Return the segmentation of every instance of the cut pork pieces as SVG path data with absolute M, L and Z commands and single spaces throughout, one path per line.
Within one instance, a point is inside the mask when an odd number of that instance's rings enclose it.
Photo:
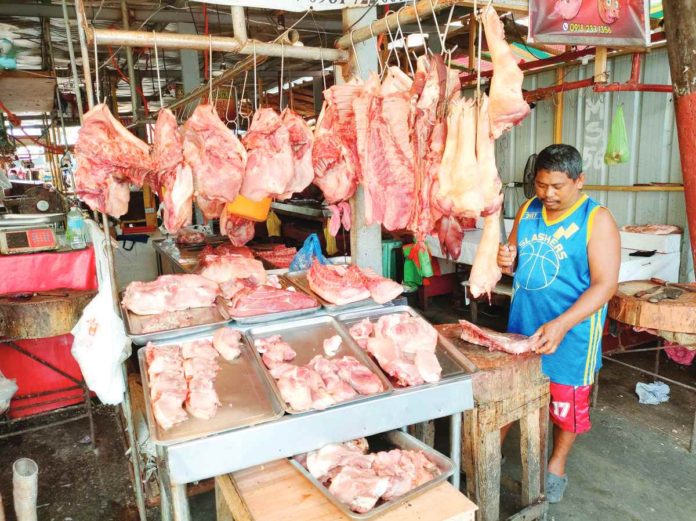
M 483 328 L 465 320 L 458 320 L 462 328 L 461 337 L 463 340 L 472 344 L 488 347 L 490 351 L 496 350 L 514 354 L 520 354 L 532 351 L 533 342 L 532 338 L 520 334 L 510 333 L 501 333 L 487 328 Z
M 148 282 L 135 281 L 130 283 L 126 288 L 122 302 L 127 309 L 138 315 L 153 315 L 161 313 L 184 310 L 192 308 L 212 306 L 219 292 L 218 284 L 200 275 L 188 274 L 179 274 L 177 275 L 162 275 L 154 281 Z
M 212 341 L 214 347 L 221 356 L 227 361 L 231 361 L 239 357 L 241 353 L 240 344 L 241 346 L 241 332 L 235 329 L 228 327 L 224 327 L 217 330 L 214 335 Z
M 280 200 L 288 198 L 293 194 L 301 192 L 310 185 L 314 177 L 314 171 L 312 163 L 312 152 L 314 139 L 314 135 L 304 119 L 292 110 L 287 107 L 281 115 L 283 124 L 288 130 L 293 159 L 293 175 L 285 188 L 285 193 L 278 196 Z
M 530 110 L 528 103 L 524 100 L 522 92 L 523 74 L 519 67 L 510 47 L 505 40 L 505 34 L 503 25 L 494 8 L 490 7 L 484 8 L 483 19 L 483 24 L 486 40 L 493 64 L 493 76 L 491 81 L 490 92 L 491 105 L 489 115 L 491 125 L 490 132 L 492 137 L 496 139 L 503 133 L 519 123 L 529 114 Z
M 149 342 L 145 352 L 152 410 L 156 421 L 162 428 L 166 430 L 181 422 L 185 421 L 188 417 L 183 408 L 184 402 L 187 396 L 187 383 L 184 375 L 182 351 L 178 346 L 169 346 L 159 347 Z
M 244 176 L 247 159 L 247 152 L 232 131 L 225 126 L 212 106 L 207 104 L 198 106 L 183 126 L 185 160 L 193 172 L 196 198 L 197 203 L 206 218 L 218 218 L 226 202 L 232 202 L 238 195 Z
M 160 197 L 164 203 L 164 224 L 169 233 L 177 233 L 179 229 L 191 223 L 192 219 L 193 175 L 190 167 L 185 163 L 183 153 L 183 137 L 179 130 L 175 116 L 169 109 L 160 109 L 156 122 L 151 157 L 153 168 L 153 180 Z
M 183 367 L 188 387 L 188 392 L 185 403 L 186 411 L 196 418 L 203 419 L 209 419 L 215 416 L 218 408 L 221 404 L 214 386 L 215 378 L 219 369 L 217 361 L 218 353 L 210 340 L 199 340 L 182 344 L 182 354 L 184 358 Z
M 91 208 L 119 218 L 127 212 L 130 193 L 129 184 L 142 186 L 144 179 L 152 170 L 149 147 L 126 129 L 113 116 L 106 105 L 98 104 L 85 114 L 82 127 L 79 132 L 75 148 L 77 167 L 75 174 L 76 194 Z
M 380 276 L 370 268 L 358 268 L 357 266 L 351 265 L 347 270 L 355 273 L 355 277 L 360 279 L 369 292 L 372 299 L 379 304 L 383 304 L 392 300 L 400 295 L 403 291 L 402 285 L 390 279 Z
M 364 300 L 370 297 L 370 293 L 364 284 L 361 277 L 341 266 L 322 265 L 315 258 L 311 267 L 307 274 L 307 278 L 310 288 L 318 295 L 325 300 L 332 303 L 340 305 Z
M 234 293 L 228 306 L 228 312 L 235 317 L 247 317 L 280 312 L 314 308 L 319 305 L 313 297 L 294 290 L 294 288 L 288 289 L 273 287 L 267 284 L 257 286 L 245 287 Z
M 253 239 L 255 235 L 255 222 L 237 215 L 229 214 L 226 205 L 220 216 L 220 231 L 227 236 L 233 246 L 238 247 L 243 246 Z
M 279 197 L 283 195 L 290 184 L 294 175 L 293 151 L 290 141 L 290 133 L 277 112 L 270 108 L 260 108 L 254 115 L 249 130 L 244 136 L 242 141 L 248 152 L 246 171 L 240 193 L 245 197 L 254 201 L 259 201 L 267 197 Z
M 220 284 L 235 279 L 249 279 L 256 284 L 263 284 L 266 280 L 266 273 L 262 263 L 255 259 L 233 254 L 217 255 L 213 254 L 200 258 L 197 270 L 200 276 Z

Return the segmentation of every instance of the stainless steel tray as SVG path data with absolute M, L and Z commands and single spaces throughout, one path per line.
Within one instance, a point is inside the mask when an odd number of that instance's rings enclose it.
M 340 335 L 343 341 L 337 353 L 332 358 L 339 358 L 345 356 L 353 356 L 371 370 L 380 380 L 385 388 L 383 392 L 367 396 L 359 395 L 349 400 L 335 404 L 329 408 L 365 400 L 391 393 L 394 389 L 384 374 L 373 361 L 354 341 L 347 332 L 336 321 L 333 317 L 326 315 L 322 315 L 314 317 L 277 323 L 270 325 L 249 328 L 244 334 L 278 400 L 282 405 L 285 411 L 291 414 L 311 413 L 315 410 L 302 411 L 293 409 L 283 398 L 277 386 L 275 379 L 271 376 L 255 346 L 254 340 L 279 334 L 297 353 L 296 358 L 290 363 L 302 366 L 306 364 L 315 356 L 319 354 L 326 356 L 323 349 L 323 341 L 331 336 Z
M 317 306 L 309 308 L 287 311 L 271 313 L 267 313 L 253 316 L 243 317 L 236 316 L 229 313 L 224 303 L 224 299 L 220 299 L 220 303 L 219 308 L 222 314 L 232 320 L 241 325 L 250 325 L 307 316 L 312 314 L 321 309 L 321 305 L 317 299 Z M 316 299 L 318 298 L 313 294 L 310 294 L 293 284 L 282 276 L 279 276 L 280 283 L 284 288 L 293 287 L 299 292 L 306 294 Z
M 463 367 L 452 353 L 456 348 L 444 337 L 438 332 L 438 340 L 435 353 L 442 370 L 440 382 L 446 379 L 459 376 L 469 372 L 468 368 Z M 351 326 L 365 318 L 369 318 L 375 320 L 382 316 L 392 314 L 403 313 L 407 313 L 412 316 L 423 318 L 418 312 L 409 306 L 402 305 L 369 310 L 361 310 L 348 313 L 343 313 L 336 316 L 337 321 L 348 331 Z M 438 385 L 439 382 L 421 384 L 416 386 L 398 386 L 391 377 L 387 375 L 396 392 L 428 385 Z M 373 358 L 366 352 L 371 359 Z
M 380 515 L 413 499 L 413 498 L 449 478 L 454 473 L 454 465 L 451 460 L 415 438 L 401 431 L 393 431 L 367 438 L 370 446 L 369 452 L 377 452 L 383 450 L 399 449 L 406 450 L 422 450 L 425 455 L 440 471 L 440 475 L 399 497 L 388 501 L 381 501 L 370 511 L 362 514 L 354 512 L 345 504 L 339 501 L 329 490 L 326 486 L 319 481 L 295 458 L 290 458 L 290 462 L 298 469 L 300 473 L 316 487 L 347 517 L 358 520 L 366 520 Z
M 145 398 L 146 412 L 150 435 L 154 443 L 160 445 L 170 445 L 189 440 L 200 438 L 227 431 L 271 421 L 283 415 L 283 410 L 256 361 L 248 345 L 242 341 L 240 357 L 230 362 L 218 357 L 220 368 L 215 380 L 215 389 L 222 405 L 218 409 L 216 416 L 208 420 L 197 419 L 189 415 L 189 419 L 166 430 L 162 429 L 155 421 L 151 406 L 149 384 L 145 359 L 145 347 L 138 350 L 138 357 Z M 179 345 L 189 341 L 213 338 L 211 332 L 206 334 L 194 335 L 179 339 L 175 342 L 159 342 L 155 345 Z
M 138 315 L 131 312 L 121 304 L 121 311 L 127 335 L 135 345 L 144 345 L 148 342 L 158 342 L 209 331 L 228 323 L 229 319 L 224 317 L 217 306 L 194 308 L 187 310 L 165 313 L 166 318 L 174 323 L 183 324 L 190 324 L 156 331 L 148 331 L 147 322 L 155 315 Z
M 381 306 L 371 298 L 366 299 L 347 304 L 339 305 L 329 302 L 314 292 L 310 287 L 307 277 L 306 271 L 301 271 L 297 272 L 289 272 L 284 276 L 299 289 L 312 296 L 318 300 L 324 308 L 333 313 L 337 313 L 356 308 L 375 307 Z

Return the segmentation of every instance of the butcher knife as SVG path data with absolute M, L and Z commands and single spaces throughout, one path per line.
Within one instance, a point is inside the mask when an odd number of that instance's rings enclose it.
M 650 280 L 651 282 L 660 286 L 676 288 L 686 291 L 691 292 L 696 292 L 696 287 L 688 284 L 683 284 L 671 283 L 659 278 L 651 278 Z

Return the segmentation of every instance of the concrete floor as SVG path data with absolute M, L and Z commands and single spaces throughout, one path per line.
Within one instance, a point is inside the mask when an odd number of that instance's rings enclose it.
M 696 454 L 690 454 L 687 449 L 696 405 L 696 395 L 673 385 L 670 402 L 656 406 L 640 405 L 633 390 L 636 382 L 651 380 L 617 364 L 607 362 L 601 373 L 598 405 L 592 412 L 593 430 L 579 438 L 568 467 L 570 482 L 564 501 L 551 507 L 551 519 L 581 521 L 693 521 L 696 517 Z M 34 458 L 40 467 L 39 516 L 40 521 L 129 521 L 138 519 L 117 412 L 113 407 L 99 406 L 96 412 L 98 450 L 94 452 L 85 440 L 88 430 L 85 420 L 0 441 L 0 489 L 8 521 L 15 521 L 12 506 L 12 462 L 21 456 Z M 190 499 L 193 521 L 215 521 L 214 498 L 210 492 Z M 514 429 L 502 448 L 507 460 L 503 471 L 514 477 L 519 475 L 519 433 Z M 467 313 L 463 310 L 457 311 L 449 300 L 435 301 L 427 315 L 434 322 L 450 321 Z M 696 383 L 696 366 L 686 369 L 667 360 L 663 354 L 661 371 L 667 376 L 686 382 Z M 654 354 L 629 354 L 622 357 L 648 368 L 653 366 Z M 510 494 L 503 493 L 503 513 L 513 513 L 518 499 Z M 148 521 L 158 520 L 158 510 L 154 508 L 148 511 Z M 481 322 L 499 323 L 501 319 L 482 316 Z

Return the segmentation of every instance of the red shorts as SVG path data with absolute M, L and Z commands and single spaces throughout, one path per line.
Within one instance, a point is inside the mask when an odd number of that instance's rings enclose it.
M 550 382 L 550 415 L 552 422 L 563 430 L 579 434 L 589 431 L 591 427 L 590 417 L 589 412 L 591 385 L 581 386 L 576 386 L 564 385 Z

